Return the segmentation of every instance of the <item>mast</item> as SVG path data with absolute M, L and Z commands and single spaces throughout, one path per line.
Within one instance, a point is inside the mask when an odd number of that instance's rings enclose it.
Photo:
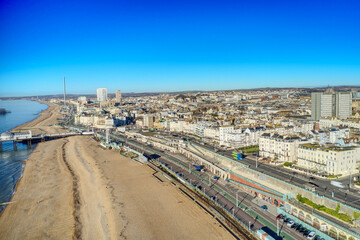
M 63 79 L 64 91 L 64 107 L 66 107 L 66 93 L 65 80 L 65 75 Z

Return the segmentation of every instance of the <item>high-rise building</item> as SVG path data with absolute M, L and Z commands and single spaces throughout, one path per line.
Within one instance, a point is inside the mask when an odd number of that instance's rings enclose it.
M 116 103 L 121 103 L 122 97 L 121 95 L 121 91 L 119 90 L 117 90 L 116 93 Z
M 311 98 L 311 115 L 313 120 L 318 120 L 323 117 L 331 117 L 335 116 L 341 119 L 345 119 L 351 117 L 352 103 L 352 98 L 351 93 L 343 92 L 335 92 L 337 93 L 329 92 L 325 93 L 320 92 L 316 93 L 312 93 Z
M 97 91 L 97 100 L 100 102 L 106 102 L 107 100 L 107 89 L 105 88 L 98 88 Z

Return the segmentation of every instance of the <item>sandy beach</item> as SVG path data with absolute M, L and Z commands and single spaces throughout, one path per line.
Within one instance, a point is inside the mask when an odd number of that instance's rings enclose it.
M 67 131 L 67 130 L 61 127 L 57 126 L 53 126 L 53 124 L 56 124 L 56 120 L 61 118 L 61 113 L 60 115 L 59 111 L 61 107 L 58 105 L 52 103 L 46 102 L 40 102 L 46 104 L 50 107 L 44 111 L 40 113 L 40 116 L 35 119 L 34 120 L 27 123 L 21 125 L 17 127 L 12 130 L 14 132 L 18 132 L 31 130 L 33 135 L 35 135 L 43 133 L 55 133 Z
M 8 206 L 3 212 L 0 218 L 0 239 L 234 239 L 231 235 L 213 218 L 171 184 L 167 181 L 161 182 L 153 176 L 154 170 L 133 160 L 124 157 L 117 152 L 100 148 L 97 142 L 89 136 L 77 136 L 40 143 L 27 161 L 23 177 L 18 183 L 16 193 Z M 61 128 L 50 126 L 56 122 L 58 106 L 51 106 L 32 122 L 19 127 L 22 129 L 31 128 L 35 131 L 49 132 L 63 131 Z

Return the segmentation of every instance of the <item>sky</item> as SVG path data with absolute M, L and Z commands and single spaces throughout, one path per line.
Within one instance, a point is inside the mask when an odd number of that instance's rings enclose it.
M 74 94 L 96 94 L 96 88 L 106 87 L 110 93 L 119 89 L 123 92 L 146 92 L 200 90 L 222 90 L 267 87 L 314 87 L 342 85 L 360 85 L 360 1 L 335 0 L 271 1 L 249 0 L 190 1 L 186 0 L 180 1 L 96 0 L 78 1 L 56 0 L 0 0 L 0 96 L 61 94 L 63 90 L 63 77 L 66 77 L 67 92 Z

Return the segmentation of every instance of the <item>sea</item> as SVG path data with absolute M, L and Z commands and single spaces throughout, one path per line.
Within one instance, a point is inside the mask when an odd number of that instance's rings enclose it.
M 3 143 L 3 151 L 0 152 L 0 213 L 6 206 L 1 204 L 10 201 L 12 196 L 15 192 L 15 186 L 22 175 L 26 160 L 37 145 L 33 144 L 31 149 L 28 149 L 27 144 L 18 143 L 18 150 L 14 151 L 12 142 Z M 4 108 L 11 112 L 4 115 L 0 115 L 0 134 L 7 132 L 16 127 L 32 120 L 38 117 L 40 113 L 48 108 L 48 105 L 36 101 L 24 100 L 0 100 L 0 108 Z

